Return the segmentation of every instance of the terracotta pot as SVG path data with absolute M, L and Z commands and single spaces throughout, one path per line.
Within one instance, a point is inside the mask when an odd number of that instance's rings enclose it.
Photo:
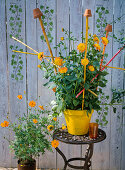
M 22 165 L 20 160 L 18 160 L 18 170 L 36 170 L 36 160 L 34 160 L 27 162 L 23 164 Z

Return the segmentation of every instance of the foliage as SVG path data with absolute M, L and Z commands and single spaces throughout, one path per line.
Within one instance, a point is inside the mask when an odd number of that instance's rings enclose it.
M 66 45 L 67 40 L 75 44 L 76 39 L 72 36 L 69 37 L 68 32 L 63 29 L 64 35 L 65 33 L 64 41 L 60 41 L 58 45 L 55 47 L 59 52 L 58 56 L 64 61 L 63 67 L 65 67 L 69 70 L 65 73 L 60 73 L 58 68 L 58 71 L 57 76 L 54 72 L 53 66 L 49 63 L 45 63 L 44 60 L 41 63 L 41 67 L 45 72 L 45 78 L 49 80 L 48 81 L 45 85 L 49 86 L 49 88 L 57 87 L 56 88 L 56 93 L 55 91 L 56 101 L 56 108 L 54 105 L 54 110 L 58 109 L 57 110 L 58 113 L 65 110 L 66 109 L 72 109 L 77 110 L 77 109 L 81 110 L 82 106 L 82 103 L 83 97 L 81 94 L 76 100 L 76 96 L 83 88 L 84 86 L 85 90 L 84 109 L 89 110 L 93 109 L 98 110 L 100 109 L 100 103 L 99 99 L 88 91 L 88 89 L 91 89 L 94 93 L 98 94 L 96 95 L 102 94 L 102 88 L 106 86 L 107 81 L 104 77 L 108 74 L 106 70 L 102 72 L 98 70 L 100 70 L 100 61 L 102 57 L 102 51 L 99 51 L 95 49 L 94 45 L 93 36 L 89 34 L 88 44 L 88 48 L 87 57 L 89 61 L 89 63 L 86 67 L 86 81 L 84 84 L 84 67 L 81 63 L 81 59 L 82 60 L 85 53 L 86 52 L 79 52 L 73 48 L 68 54 L 68 49 Z M 95 82 L 90 83 L 90 82 L 99 72 L 100 75 Z M 89 67 L 89 66 L 93 66 L 95 70 L 90 72 Z M 65 51 L 66 55 L 65 56 L 61 53 Z M 83 41 L 85 41 L 85 39 L 83 36 Z M 97 91 L 97 87 L 99 87 L 98 89 Z
M 46 6 L 41 5 L 40 8 L 42 10 L 43 14 L 42 18 L 46 33 L 47 33 L 47 37 L 48 37 L 50 43 L 52 43 L 53 39 L 53 37 L 51 33 L 53 29 L 53 23 L 52 19 L 54 11 L 53 9 L 50 9 L 50 7 L 45 5 Z M 45 41 L 44 36 L 45 35 L 41 35 L 40 37 L 42 41 Z
M 117 89 L 119 90 L 113 89 L 112 90 L 112 96 L 111 105 L 113 105 L 117 104 L 121 105 L 122 102 L 123 108 L 124 110 L 125 108 L 125 106 L 124 99 L 123 99 L 125 95 L 125 90 Z M 113 108 L 114 112 L 116 112 L 116 108 L 114 106 Z
M 22 23 L 21 18 L 22 8 L 15 4 L 11 3 L 10 8 L 11 15 L 9 19 L 9 25 L 11 29 L 10 36 L 11 39 L 12 37 L 13 36 L 14 36 L 19 39 L 22 40 L 21 34 L 22 30 Z M 23 61 L 21 55 L 18 53 L 13 53 L 12 56 L 11 60 L 11 64 L 13 68 L 13 73 L 11 73 L 11 78 L 14 79 L 19 80 L 23 80 L 23 76 L 24 77 L 22 73 L 23 65 Z M 10 47 L 11 50 L 15 49 L 15 50 L 19 51 L 23 51 L 23 49 L 21 49 L 17 46 L 15 44 L 11 44 Z
M 55 118 L 55 113 L 51 114 L 50 115 L 50 111 L 44 110 L 43 106 L 39 107 L 41 109 L 37 109 L 35 106 L 35 102 L 31 101 L 29 104 L 31 107 L 28 108 L 28 114 L 24 114 L 22 117 L 18 117 L 17 121 L 13 123 L 11 122 L 9 122 L 9 129 L 14 132 L 15 135 L 13 140 L 9 141 L 11 150 L 15 152 L 15 158 L 18 158 L 21 162 L 22 164 L 38 156 L 39 156 L 40 153 L 44 154 L 46 149 L 47 150 L 52 151 L 50 139 L 50 137 L 52 137 L 51 131 L 58 127 L 58 122 Z M 4 126 L 4 123 L 1 123 L 2 127 L 6 127 L 8 126 L 7 122 Z
M 103 7 L 97 7 L 96 12 L 98 16 L 96 20 L 96 26 L 98 34 L 97 34 L 99 37 L 104 36 L 106 32 L 105 33 L 105 28 L 107 24 L 115 24 L 114 25 L 114 27 L 117 22 L 117 24 L 121 24 L 120 23 L 122 19 L 125 15 L 125 14 L 124 14 L 117 18 L 112 21 L 114 22 L 108 23 L 107 23 L 107 19 L 109 12 L 110 11 L 106 8 L 102 6 Z M 111 35 L 108 36 L 113 37 L 114 42 L 115 42 L 119 43 L 121 47 L 125 44 L 124 29 L 123 27 L 122 29 L 120 29 L 117 33 L 117 37 L 113 32 L 113 36 Z
M 96 22 L 96 27 L 98 31 L 96 32 L 98 32 L 98 36 L 100 37 L 105 35 L 105 28 L 107 25 L 107 17 L 106 19 L 107 15 L 108 13 L 109 15 L 109 10 L 103 7 L 103 6 L 101 7 L 97 7 L 96 12 L 98 15 Z

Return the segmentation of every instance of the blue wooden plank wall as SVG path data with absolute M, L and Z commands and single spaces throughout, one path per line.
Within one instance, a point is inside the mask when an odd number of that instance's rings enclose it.
M 37 51 L 43 51 L 47 54 L 49 54 L 47 48 L 46 43 L 42 42 L 40 38 L 42 34 L 41 28 L 39 22 L 33 18 L 33 9 L 42 5 L 47 6 L 54 10 L 52 19 L 53 23 L 53 29 L 52 34 L 54 39 L 50 45 L 53 49 L 53 53 L 56 57 L 58 51 L 53 48 L 56 45 L 62 36 L 62 28 L 64 28 L 71 31 L 76 38 L 81 42 L 81 32 L 85 33 L 85 18 L 82 16 L 86 8 L 93 10 L 92 11 L 92 16 L 89 21 L 89 33 L 98 34 L 98 30 L 96 26 L 96 21 L 98 17 L 96 11 L 97 7 L 105 7 L 109 12 L 106 18 L 109 23 L 113 23 L 113 32 L 109 38 L 110 43 L 106 50 L 108 54 L 107 62 L 117 52 L 120 44 L 111 37 L 115 33 L 119 39 L 124 35 L 125 19 L 125 0 L 0 0 L 0 77 L 0 108 L 1 122 L 6 118 L 6 113 L 9 113 L 10 120 L 15 120 L 15 116 L 17 113 L 22 116 L 22 113 L 27 112 L 27 102 L 31 100 L 38 100 L 38 104 L 47 105 L 54 97 L 53 92 L 42 86 L 45 81 L 43 78 L 43 73 L 36 67 L 39 63 L 37 57 L 26 55 L 14 54 L 11 50 L 16 48 L 18 50 L 23 49 L 23 51 L 30 51 L 20 44 L 11 39 L 10 36 L 13 35 L 23 40 L 27 44 Z M 92 160 L 92 170 L 125 170 L 125 128 L 125 113 L 120 105 L 117 108 L 117 114 L 113 114 L 112 108 L 109 108 L 108 120 L 109 124 L 104 129 L 106 132 L 107 136 L 106 140 L 101 143 L 95 144 L 94 153 Z M 8 143 L 2 138 L 6 133 L 11 140 L 12 136 L 11 133 L 0 127 L 0 167 L 17 167 L 17 160 L 13 159 L 14 154 L 9 152 Z M 113 69 L 109 69 L 109 75 L 107 76 L 108 84 L 104 92 L 111 97 L 111 88 L 121 89 L 125 89 L 125 72 Z M 53 153 L 47 152 L 42 156 L 37 159 L 37 167 L 42 168 L 63 168 L 63 159 L 54 151 Z M 74 146 L 60 143 L 60 147 L 65 153 L 67 157 L 79 157 L 83 155 L 85 150 L 85 146 Z M 112 66 L 119 67 L 123 67 L 123 63 L 125 63 L 124 51 L 122 51 L 116 59 L 112 62 Z M 23 95 L 23 99 L 21 103 L 18 102 L 17 97 L 18 94 L 24 94 L 24 90 L 28 95 Z M 15 69 L 11 64 L 14 57 L 17 66 Z M 121 20 L 115 23 L 114 20 L 120 16 L 124 16 Z M 120 30 L 124 31 L 122 35 L 118 34 Z M 14 77 L 19 77 L 18 82 Z M 94 114 L 92 119 L 94 120 L 96 116 Z M 61 118 L 61 122 L 64 122 L 64 118 Z M 70 47 L 72 44 L 66 44 Z M 18 9 L 15 7 L 18 6 Z

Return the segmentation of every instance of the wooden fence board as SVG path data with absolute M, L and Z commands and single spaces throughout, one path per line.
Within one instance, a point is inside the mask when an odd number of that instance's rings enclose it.
M 103 130 L 106 132 L 107 136 L 106 140 L 102 142 L 95 145 L 93 160 L 92 164 L 92 168 L 95 169 L 109 169 L 110 155 L 109 151 L 110 147 L 110 109 L 109 107 L 108 114 L 107 118 L 109 122 L 109 123 Z M 113 21 L 113 1 L 103 0 L 96 0 L 95 3 L 95 24 L 94 28 L 95 32 L 94 33 L 98 35 L 98 30 L 96 26 L 96 21 L 98 17 L 96 11 L 97 7 L 105 7 L 105 9 L 109 10 L 109 14 L 106 17 L 107 23 L 109 23 Z M 109 96 L 111 100 L 111 69 L 109 69 L 107 70 L 109 74 L 106 77 L 106 78 L 108 81 L 107 85 L 103 91 L 104 91 L 105 95 L 109 95 Z M 107 58 L 105 57 L 106 64 L 109 61 L 112 56 L 112 38 L 108 36 L 108 41 L 109 39 L 110 44 L 107 45 L 106 49 L 106 53 L 108 53 L 108 57 Z M 101 42 L 101 39 L 102 35 L 101 35 L 100 40 Z M 102 44 L 100 41 L 100 45 Z M 112 35 L 111 33 L 108 34 Z M 105 29 L 104 27 L 103 29 Z
M 88 22 L 89 27 L 88 34 L 89 36 L 89 34 L 93 35 L 94 31 L 94 27 L 95 15 L 95 0 L 91 1 L 92 0 L 85 1 L 83 0 L 82 4 L 83 2 L 83 22 L 82 20 L 83 24 L 83 29 L 82 27 L 83 32 L 83 36 L 85 37 L 86 31 L 86 17 L 84 15 L 86 9 L 91 9 L 92 17 L 89 17 Z M 85 155 L 86 150 L 87 146 L 88 145 L 82 145 L 82 152 L 81 150 L 82 156 Z M 92 120 L 90 121 L 94 120 L 94 118 L 95 110 L 92 117 Z
M 121 169 L 121 160 L 123 160 L 121 153 L 122 153 L 122 119 L 123 117 L 122 106 L 118 106 L 117 109 L 116 114 L 112 115 L 111 122 L 111 131 L 110 154 L 111 159 L 110 164 L 110 168 L 119 169 Z M 124 72 L 120 70 L 117 70 L 113 69 L 112 72 L 112 88 L 115 89 L 123 89 Z M 114 3 L 114 20 L 119 17 L 123 15 L 124 11 L 123 2 L 122 0 L 118 1 L 115 0 Z M 123 69 L 124 58 L 124 54 L 122 51 L 113 61 L 113 66 L 116 67 L 122 67 Z M 114 34 L 119 38 L 123 38 L 121 37 L 125 35 L 120 35 L 119 31 L 121 31 L 121 29 L 124 29 L 124 25 L 122 21 L 122 20 L 115 23 L 114 24 Z M 115 54 L 118 50 L 118 49 L 121 45 L 117 42 L 114 41 L 113 44 L 113 54 Z
M 72 32 L 70 36 L 75 36 L 73 37 L 77 38 L 78 42 L 77 40 L 74 44 L 74 48 L 77 49 L 77 45 L 82 42 L 82 37 L 81 39 L 82 33 L 81 35 L 82 29 L 82 16 L 83 18 L 82 9 L 82 0 L 70 0 L 70 32 Z M 79 145 L 69 145 L 69 156 L 70 158 L 77 157 L 81 157 L 81 146 Z M 70 51 L 73 47 L 73 42 L 70 41 Z M 76 161 L 75 160 L 74 165 L 77 164 L 78 166 L 80 165 L 80 161 Z
M 37 108 L 38 91 L 38 82 L 37 65 L 38 63 L 37 56 L 31 55 L 27 54 L 29 55 L 26 55 L 26 78 L 27 76 L 26 83 L 26 87 L 27 103 L 27 107 L 30 100 L 31 102 L 32 100 L 36 101 L 36 106 Z M 26 44 L 33 48 L 33 49 L 37 51 L 37 45 L 36 28 L 36 19 L 33 18 L 33 9 L 37 8 L 36 7 L 36 0 L 31 0 L 29 4 L 29 1 L 26 1 L 26 19 L 25 17 L 26 25 Z M 39 167 L 39 161 L 40 160 L 36 159 L 37 163 L 37 167 Z M 27 52 L 31 52 L 34 53 L 34 52 L 27 48 Z
M 40 96 L 39 99 L 39 103 L 41 106 L 42 104 L 45 109 L 50 109 L 49 105 L 50 103 L 54 98 L 54 91 L 53 93 L 52 89 L 48 89 L 48 87 L 43 87 L 43 84 L 47 82 L 48 81 L 43 78 L 44 72 L 39 69 L 38 70 L 38 96 Z M 54 56 L 55 56 L 55 50 L 54 48 L 56 40 L 55 41 L 56 35 L 56 0 L 51 1 L 47 0 L 43 0 L 42 2 L 39 0 L 37 5 L 40 9 L 40 6 L 49 7 L 49 10 L 54 10 L 54 12 L 51 18 L 52 18 L 53 25 L 53 29 L 51 33 L 53 39 L 52 43 L 50 43 L 51 48 Z M 51 167 L 52 168 L 56 168 L 56 152 L 54 148 L 53 151 L 53 152 L 46 151 L 45 154 L 40 156 L 39 163 L 39 167 L 42 168 L 47 168 Z M 50 55 L 46 42 L 42 41 L 40 37 L 41 36 L 43 35 L 41 27 L 39 21 L 37 21 L 37 43 L 38 41 L 37 47 L 39 52 L 41 52 L 43 51 L 45 55 Z M 50 27 L 48 22 L 47 20 L 48 27 L 46 27 L 46 32 L 48 32 Z M 48 13 L 44 15 L 51 15 L 51 13 Z M 40 11 L 44 12 L 44 9 Z M 40 61 L 37 62 L 40 64 Z M 49 62 L 47 61 L 45 60 L 45 62 Z M 51 138 L 50 140 L 52 140 Z M 46 107 L 47 105 L 47 108 Z
M 23 65 L 23 70 L 22 68 L 21 74 L 25 77 L 21 80 L 16 81 L 15 78 L 11 78 L 12 74 L 14 74 L 14 77 L 17 73 L 18 74 L 17 70 L 13 69 L 12 64 L 11 66 L 12 60 L 12 55 L 14 55 L 14 52 L 13 54 L 12 49 L 15 49 L 18 45 L 17 50 L 23 49 L 25 52 L 25 47 L 21 47 L 23 46 L 16 42 L 11 38 L 10 39 L 10 35 L 15 36 L 20 39 L 22 38 L 25 43 L 25 1 L 13 0 L 8 0 L 6 4 L 7 12 L 7 35 L 8 53 L 8 59 L 9 77 L 9 85 L 10 91 L 9 89 L 10 116 L 11 121 L 15 121 L 16 119 L 16 115 L 21 116 L 25 111 L 26 113 L 26 96 L 25 98 L 24 92 L 26 89 L 26 66 L 26 62 L 25 57 L 20 55 L 21 54 L 15 54 L 16 55 L 14 59 L 16 60 L 18 66 L 20 63 L 20 61 L 24 62 L 23 63 L 21 66 Z M 17 164 L 17 160 L 13 159 L 14 153 L 12 153 L 11 166 L 15 167 Z M 23 96 L 23 98 L 20 102 L 18 98 L 16 97 L 20 94 L 24 95 Z M 20 30 L 19 24 L 20 25 L 22 25 Z M 10 47 L 11 45 L 15 47 L 12 48 Z M 12 16 L 13 18 L 13 19 L 11 18 Z M 21 58 L 22 60 L 19 59 Z M 18 22 L 18 26 L 17 24 Z
M 124 162 L 125 154 L 125 146 L 124 148 L 125 142 L 125 108 L 122 113 L 122 120 L 123 118 L 122 123 L 122 152 L 121 150 L 122 153 L 121 158 L 122 156 L 121 161 L 121 170 L 124 169 L 125 165 L 125 160 Z M 125 14 L 124 7 L 125 9 L 125 1 L 123 1 L 121 13 L 124 14 Z M 122 53 L 122 55 L 124 59 L 123 58 L 124 62 L 124 69 L 125 67 L 125 49 Z M 122 18 L 121 21 L 123 23 L 120 23 L 124 26 L 122 27 L 125 28 L 125 18 Z M 124 75 L 123 83 L 123 87 L 125 90 L 125 72 L 122 74 L 124 74 L 123 77 Z M 125 29 L 123 32 L 123 37 L 125 34 Z M 125 102 L 125 96 L 124 98 L 124 104 Z
M 62 28 L 66 29 L 64 30 L 69 30 L 69 0 L 57 0 L 57 22 L 56 20 L 57 24 L 57 45 L 59 42 L 61 37 L 64 37 L 65 40 L 64 32 L 62 32 Z M 61 142 L 60 141 L 59 148 L 65 153 L 66 157 L 69 157 L 69 146 Z M 59 154 L 57 152 L 57 168 L 63 168 L 64 164 L 64 162 Z M 63 122 L 65 125 L 64 115 L 63 115 L 61 120 L 60 121 L 60 126 L 61 126 Z M 62 51 L 62 54 L 65 58 L 66 53 L 65 51 Z M 67 47 L 69 46 L 69 44 L 67 41 L 65 42 Z M 59 56 L 58 53 L 59 52 L 57 49 L 57 56 Z
M 6 35 L 6 9 L 4 1 L 1 1 L 0 8 L 0 60 L 2 64 L 1 63 L 0 70 L 0 114 L 1 116 L 0 123 L 6 120 L 7 112 L 9 112 L 8 99 L 8 87 L 9 89 L 8 82 L 8 73 L 7 52 Z M 7 129 L 0 127 L 0 164 L 1 166 L 5 166 L 7 167 L 11 165 L 10 160 L 11 162 L 11 156 L 9 152 L 8 143 L 4 138 L 4 136 L 9 137 L 9 131 Z

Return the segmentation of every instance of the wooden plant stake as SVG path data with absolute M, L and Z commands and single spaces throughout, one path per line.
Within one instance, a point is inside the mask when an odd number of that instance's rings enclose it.
M 54 63 L 54 59 L 52 51 L 50 45 L 48 38 L 46 34 L 45 30 L 42 19 L 41 20 L 41 16 L 43 16 L 43 15 L 39 8 L 37 8 L 33 10 L 34 19 L 39 18 L 39 20 L 43 33 L 45 39 L 50 53 L 52 60 L 53 64 Z M 57 70 L 55 65 L 54 64 L 54 69 L 56 74 L 57 74 Z
M 86 9 L 84 15 L 86 18 L 86 35 L 85 48 L 85 57 L 84 58 L 86 59 L 87 54 L 87 50 L 88 36 L 88 17 L 91 17 L 92 16 L 91 11 L 90 9 Z M 84 65 L 84 84 L 86 80 L 86 65 Z M 85 90 L 83 92 L 83 98 L 82 105 L 82 109 L 83 111 L 84 104 Z

